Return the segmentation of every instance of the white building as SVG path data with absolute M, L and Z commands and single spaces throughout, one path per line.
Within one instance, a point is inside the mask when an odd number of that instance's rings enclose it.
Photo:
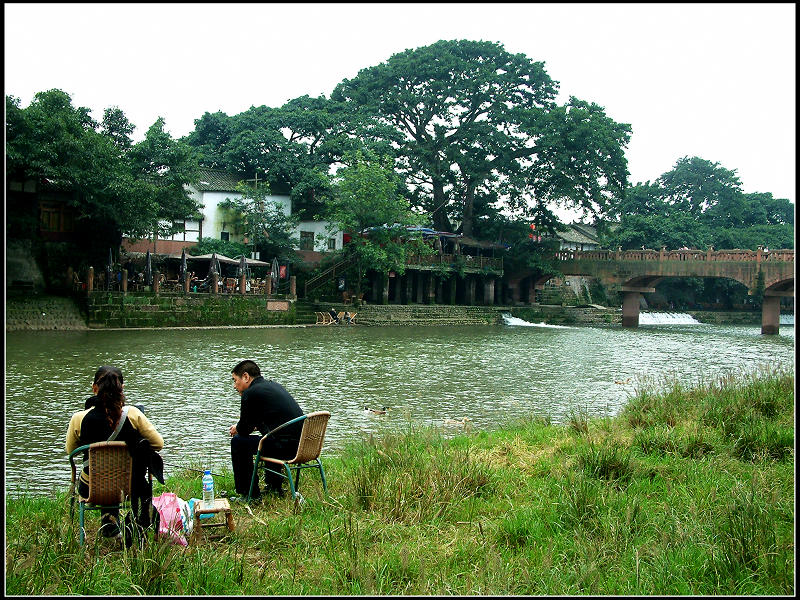
M 182 248 L 188 248 L 196 244 L 200 238 L 210 238 L 228 241 L 245 242 L 245 234 L 235 232 L 231 223 L 225 221 L 225 211 L 218 206 L 227 200 L 241 199 L 242 195 L 236 188 L 240 178 L 225 171 L 205 168 L 201 168 L 196 182 L 187 186 L 190 193 L 200 206 L 201 219 L 186 219 L 178 224 L 183 225 L 183 230 L 169 237 L 160 237 L 153 243 L 152 239 L 133 242 L 124 238 L 123 243 L 127 251 L 145 252 L 149 249 L 153 253 L 170 254 L 180 252 Z M 342 232 L 338 231 L 331 235 L 328 231 L 329 222 L 325 221 L 301 221 L 291 235 L 299 240 L 299 245 L 296 249 L 306 262 L 318 262 L 323 253 L 342 248 L 343 240 Z M 292 203 L 289 195 L 274 194 L 266 197 L 280 207 L 287 216 L 292 214 Z

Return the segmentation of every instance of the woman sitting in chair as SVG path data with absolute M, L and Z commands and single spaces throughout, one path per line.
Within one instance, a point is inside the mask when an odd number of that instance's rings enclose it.
M 125 404 L 122 372 L 117 367 L 103 366 L 96 371 L 92 388 L 95 395 L 86 400 L 84 410 L 74 414 L 69 422 L 65 447 L 68 454 L 83 445 L 112 439 L 126 442 L 134 457 L 131 497 L 138 524 L 143 528 L 150 524 L 150 506 L 152 498 L 152 488 L 146 477 L 147 466 L 140 458 L 140 442 L 145 439 L 149 444 L 148 452 L 157 451 L 164 447 L 163 438 L 139 408 Z M 108 511 L 101 514 L 101 534 L 106 537 L 116 537 L 120 532 L 118 522 L 119 518 L 118 511 Z M 85 465 L 80 475 L 78 492 L 82 498 L 88 497 L 88 465 Z M 84 460 L 89 456 L 85 453 Z

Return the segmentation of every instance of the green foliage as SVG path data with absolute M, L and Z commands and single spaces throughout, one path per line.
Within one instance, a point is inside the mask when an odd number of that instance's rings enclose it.
M 611 215 L 619 218 L 619 226 L 605 234 L 604 242 L 611 248 L 637 249 L 642 247 L 676 249 L 683 247 L 705 249 L 711 246 L 718 249 L 757 249 L 758 245 L 776 248 L 794 248 L 794 206 L 787 199 L 774 199 L 770 193 L 744 193 L 735 170 L 729 170 L 718 164 L 696 157 L 684 157 L 677 161 L 672 170 L 663 174 L 655 183 L 639 183 L 628 188 L 624 198 L 612 208 Z
M 437 229 L 450 231 L 458 220 L 465 235 L 473 235 L 476 205 L 494 203 L 524 214 L 549 200 L 572 205 L 604 208 L 609 199 L 626 186 L 626 164 L 622 150 L 629 138 L 630 127 L 607 119 L 600 107 L 572 98 L 563 108 L 553 103 L 558 86 L 546 73 L 541 62 L 534 62 L 522 54 L 510 54 L 499 43 L 462 40 L 444 41 L 395 54 L 387 62 L 360 71 L 355 78 L 341 82 L 331 95 L 334 100 L 355 105 L 374 139 L 397 147 L 397 166 L 409 187 L 416 207 L 431 214 Z
M 588 448 L 578 456 L 578 465 L 584 472 L 586 476 L 604 480 L 625 482 L 629 480 L 633 473 L 633 466 L 629 448 L 623 448 L 616 444 L 608 445 L 596 445 L 590 441 Z
M 359 147 L 360 143 L 348 135 L 348 121 L 346 107 L 321 97 L 313 98 L 306 95 L 289 101 L 281 107 L 254 106 L 240 114 L 231 116 L 221 112 L 207 113 L 195 121 L 195 129 L 185 138 L 187 143 L 198 150 L 200 165 L 241 173 L 264 172 L 272 189 L 288 190 L 297 209 L 311 218 L 321 209 L 331 190 L 328 174 L 331 165 L 340 160 L 344 152 Z
M 191 150 L 183 144 L 172 139 L 164 130 L 164 121 L 160 118 L 150 127 L 141 143 L 132 144 L 130 138 L 133 126 L 116 106 L 106 110 L 101 125 L 91 119 L 89 108 L 73 107 L 70 96 L 61 90 L 54 89 L 37 93 L 28 107 L 21 109 L 17 98 L 6 97 L 7 157 L 7 177 L 12 180 L 36 180 L 40 192 L 59 194 L 77 213 L 76 232 L 91 231 L 91 235 L 81 237 L 81 251 L 93 260 L 104 260 L 109 246 L 118 246 L 123 233 L 136 237 L 146 237 L 158 229 L 161 233 L 174 231 L 173 220 L 181 220 L 199 210 L 184 187 L 194 176 L 196 165 Z M 97 237 L 103 239 L 99 249 L 93 247 Z
M 358 153 L 348 157 L 349 165 L 339 170 L 334 181 L 335 194 L 326 201 L 327 215 L 333 226 L 352 236 L 352 241 L 344 248 L 344 253 L 356 266 L 356 293 L 360 293 L 361 283 L 366 267 L 385 273 L 393 269 L 401 274 L 405 271 L 406 257 L 411 254 L 423 254 L 431 251 L 429 247 L 421 242 L 419 234 L 407 231 L 406 226 L 420 224 L 423 217 L 412 212 L 408 201 L 400 195 L 400 185 L 389 159 Z
M 242 255 L 248 256 L 248 248 L 244 243 L 229 241 L 213 238 L 200 238 L 197 244 L 189 249 L 189 254 L 195 256 L 214 253 L 220 254 L 231 258 Z

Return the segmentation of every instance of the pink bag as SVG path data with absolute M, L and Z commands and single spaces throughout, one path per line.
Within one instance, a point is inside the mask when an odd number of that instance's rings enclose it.
M 158 496 L 153 497 L 152 504 L 158 511 L 160 519 L 159 532 L 159 536 L 170 536 L 174 542 L 183 546 L 188 546 L 188 542 L 185 535 L 184 518 L 182 512 L 181 501 L 175 493 L 165 492 Z

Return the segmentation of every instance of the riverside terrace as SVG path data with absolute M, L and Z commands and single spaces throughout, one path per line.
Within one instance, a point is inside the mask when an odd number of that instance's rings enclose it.
M 666 277 L 716 277 L 733 279 L 747 286 L 749 294 L 755 294 L 759 286 L 759 278 L 763 279 L 762 334 L 777 334 L 779 329 L 780 297 L 794 297 L 794 250 L 768 251 L 760 248 L 756 251 L 744 250 L 700 250 L 570 251 L 558 251 L 555 256 L 559 261 L 559 271 L 564 275 L 580 275 L 597 278 L 609 289 L 623 294 L 623 327 L 637 327 L 639 319 L 639 301 L 642 293 L 653 293 L 657 283 Z M 527 271 L 506 275 L 511 305 L 520 304 L 520 293 L 527 285 L 531 290 L 542 289 L 544 284 L 553 275 L 543 276 L 538 273 Z M 242 295 L 248 292 L 245 277 L 227 278 L 223 284 L 214 274 L 209 290 L 212 294 L 223 290 L 230 291 L 239 290 Z M 439 304 L 438 286 L 424 285 L 431 293 L 417 297 L 418 303 Z M 477 281 L 486 276 L 482 273 L 464 273 L 466 290 L 473 290 Z M 494 285 L 484 286 L 483 304 L 490 305 L 495 303 Z M 272 295 L 268 276 L 262 287 L 253 286 L 249 294 Z M 90 267 L 85 288 L 91 293 L 94 285 L 94 270 Z M 385 285 L 381 292 L 373 295 L 387 305 L 389 286 Z M 296 299 L 296 283 L 293 276 L 289 283 L 288 299 Z M 127 291 L 127 273 L 123 270 L 121 286 L 123 292 Z M 188 281 L 172 291 L 189 293 Z M 466 304 L 475 304 L 475 294 L 465 295 Z M 156 275 L 151 291 L 158 293 L 160 283 Z M 409 261 L 409 269 L 420 268 L 412 256 Z M 425 282 L 419 281 L 416 289 L 421 291 Z M 426 273 L 431 281 L 441 281 Z M 414 276 L 423 276 L 422 271 Z

